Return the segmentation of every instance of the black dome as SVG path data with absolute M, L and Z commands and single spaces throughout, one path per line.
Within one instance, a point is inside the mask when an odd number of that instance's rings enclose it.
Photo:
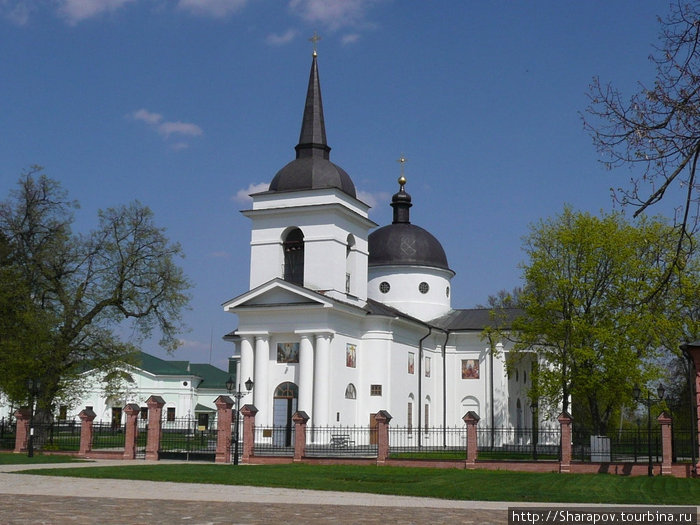
M 431 234 L 421 227 L 408 223 L 395 223 L 379 228 L 369 235 L 369 266 L 399 265 L 420 266 L 427 266 L 449 270 L 446 254 L 439 241 Z
M 270 183 L 269 191 L 288 191 L 310 189 L 328 188 L 333 187 L 338 188 L 352 197 L 356 197 L 355 187 L 350 177 L 343 169 L 323 157 L 305 157 L 292 160 L 278 172 Z

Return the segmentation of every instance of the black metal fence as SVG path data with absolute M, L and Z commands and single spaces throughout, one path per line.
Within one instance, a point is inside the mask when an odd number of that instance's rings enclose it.
M 177 418 L 173 420 L 163 420 L 161 424 L 161 436 L 159 452 L 159 457 L 166 459 L 207 460 L 214 461 L 217 447 L 217 429 L 211 425 L 199 425 L 197 418 Z
M 306 427 L 306 456 L 313 457 L 363 457 L 376 458 L 378 454 L 377 437 L 377 428 L 366 427 L 346 426 L 317 427 Z
M 477 428 L 477 439 L 478 459 L 493 460 L 558 460 L 560 456 L 560 428 L 538 428 L 534 429 L 503 427 L 485 428 Z
M 577 461 L 610 462 L 648 462 L 650 453 L 653 462 L 662 461 L 662 450 L 661 431 L 658 427 L 652 429 L 650 434 L 646 429 L 625 429 L 612 432 L 605 436 L 596 436 L 586 429 L 574 428 L 572 435 L 572 459 Z
M 0 450 L 10 450 L 14 449 L 15 445 L 16 431 L 16 424 L 14 420 L 10 421 L 6 418 L 0 418 Z
M 80 440 L 81 428 L 79 423 L 62 421 L 58 421 L 47 423 L 34 423 L 33 446 L 36 450 L 56 451 L 78 451 L 80 447 Z
M 467 441 L 467 430 L 465 426 L 456 427 L 433 427 L 417 429 L 416 427 L 389 427 L 390 458 L 401 459 L 466 459 Z
M 254 429 L 254 439 L 255 455 L 262 456 L 294 456 L 294 439 L 295 433 L 294 426 L 258 426 L 256 425 Z M 241 445 L 238 450 L 243 450 Z

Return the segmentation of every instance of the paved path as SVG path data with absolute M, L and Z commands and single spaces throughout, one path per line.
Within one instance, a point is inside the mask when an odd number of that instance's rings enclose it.
M 491 502 L 470 502 L 383 495 L 203 484 L 53 477 L 16 474 L 11 472 L 35 468 L 107 465 L 134 465 L 134 462 L 100 461 L 92 463 L 25 465 L 0 465 L 0 524 L 5 524 L 173 524 L 266 524 L 271 523 L 384 524 L 389 520 L 393 525 L 412 524 L 501 524 L 507 522 L 507 503 Z

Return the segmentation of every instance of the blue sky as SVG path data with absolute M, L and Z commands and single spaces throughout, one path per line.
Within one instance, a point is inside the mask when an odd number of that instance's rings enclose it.
M 154 209 L 156 220 L 185 250 L 184 270 L 193 282 L 191 309 L 186 315 L 190 329 L 175 357 L 200 362 L 211 361 L 224 368 L 232 347 L 220 337 L 238 325 L 235 317 L 222 311 L 221 303 L 248 289 L 250 222 L 238 212 L 251 206 L 246 194 L 266 183 L 295 155 L 312 52 L 309 36 L 319 32 L 319 67 L 331 160 L 348 171 L 364 200 L 373 206 L 370 217 L 381 226 L 391 221 L 390 196 L 397 190 L 398 156 L 406 156 L 407 191 L 413 195 L 412 221 L 432 232 L 442 243 L 456 275 L 453 281 L 453 307 L 473 307 L 500 289 L 520 285 L 521 241 L 533 221 L 559 213 L 565 203 L 594 212 L 613 209 L 609 188 L 625 184 L 632 174 L 625 170 L 605 171 L 581 122 L 589 82 L 597 75 L 631 95 L 639 81 L 651 84 L 655 72 L 648 59 L 659 30 L 655 16 L 666 14 L 666 2 L 612 1 L 552 1 L 518 2 L 353 0 L 0 0 L 0 197 L 5 198 L 22 171 L 38 163 L 81 203 L 75 229 L 86 230 L 96 223 L 96 210 L 136 199 Z M 154 341 L 143 346 L 144 351 L 165 356 Z

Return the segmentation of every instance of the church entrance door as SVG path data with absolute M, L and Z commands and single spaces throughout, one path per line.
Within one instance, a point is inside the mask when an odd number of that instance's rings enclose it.
M 294 425 L 292 421 L 293 414 L 297 411 L 298 391 L 298 386 L 290 382 L 286 382 L 279 385 L 275 390 L 273 404 L 273 444 L 277 446 L 292 446 L 294 437 Z

